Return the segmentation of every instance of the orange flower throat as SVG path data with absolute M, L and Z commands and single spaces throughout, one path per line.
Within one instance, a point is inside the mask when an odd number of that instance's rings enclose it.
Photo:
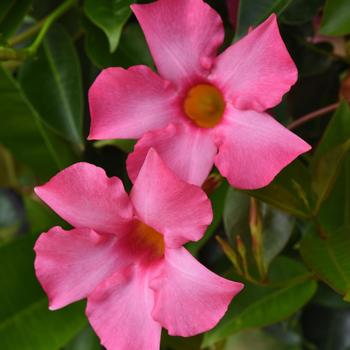
M 192 87 L 188 92 L 183 105 L 185 114 L 196 124 L 201 127 L 205 128 L 209 128 L 213 127 L 219 123 L 223 115 L 225 108 L 225 102 L 223 97 L 221 93 L 217 88 L 212 85 L 208 84 L 199 84 Z

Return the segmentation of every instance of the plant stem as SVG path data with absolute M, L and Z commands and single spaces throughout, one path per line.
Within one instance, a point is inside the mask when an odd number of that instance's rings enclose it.
M 12 47 L 28 39 L 37 33 L 43 25 L 47 18 L 47 17 L 39 21 L 35 24 L 26 30 L 11 38 L 8 42 L 9 46 L 13 46 Z
M 291 130 L 295 129 L 307 122 L 317 118 L 327 113 L 331 112 L 335 110 L 339 107 L 340 103 L 341 102 L 337 102 L 337 103 L 332 104 L 307 114 L 298 119 L 294 121 L 288 125 L 288 129 Z
M 59 6 L 49 15 L 43 20 L 39 22 L 27 31 L 18 35 L 19 36 L 15 37 L 10 41 L 11 45 L 14 45 L 26 39 L 34 34 L 39 30 L 40 30 L 38 35 L 33 42 L 28 48 L 21 49 L 17 49 L 5 47 L 0 47 L 0 61 L 11 60 L 23 60 L 35 54 L 42 42 L 47 32 L 50 28 L 53 23 L 61 16 L 71 7 L 78 1 L 76 0 L 67 0 Z

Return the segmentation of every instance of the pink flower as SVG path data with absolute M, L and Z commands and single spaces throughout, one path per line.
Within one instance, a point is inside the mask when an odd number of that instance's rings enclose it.
M 150 4 L 132 5 L 132 9 L 139 21 L 144 32 L 160 75 L 153 72 L 146 66 L 135 66 L 126 70 L 121 68 L 109 68 L 102 71 L 90 89 L 89 96 L 91 115 L 91 127 L 89 139 L 130 138 L 140 139 L 127 162 L 129 174 L 134 182 L 150 147 L 154 148 L 167 165 L 180 177 L 189 183 L 201 185 L 209 173 L 214 163 L 231 184 L 239 188 L 252 189 L 261 187 L 270 183 L 278 172 L 302 153 L 310 149 L 309 145 L 281 125 L 264 111 L 277 105 L 283 96 L 297 80 L 297 70 L 280 36 L 275 14 L 242 39 L 216 57 L 216 51 L 223 41 L 224 31 L 220 16 L 202 0 L 160 0 Z
M 161 327 L 166 327 L 170 335 L 190 336 L 209 330 L 222 318 L 231 300 L 243 288 L 242 284 L 227 280 L 211 272 L 193 258 L 182 245 L 190 240 L 198 241 L 213 218 L 210 203 L 202 190 L 177 178 L 164 164 L 155 151 L 151 149 L 136 179 L 129 198 L 118 178 L 108 178 L 102 169 L 87 163 L 78 163 L 60 172 L 46 184 L 35 189 L 38 196 L 75 228 L 68 231 L 56 226 L 40 236 L 35 246 L 36 256 L 35 265 L 36 275 L 48 296 L 50 309 L 54 310 L 81 299 L 87 297 L 87 317 L 104 345 L 110 350 L 150 350 L 159 349 Z

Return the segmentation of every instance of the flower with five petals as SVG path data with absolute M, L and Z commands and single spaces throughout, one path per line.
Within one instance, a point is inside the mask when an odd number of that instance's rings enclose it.
M 230 184 L 238 188 L 253 189 L 268 185 L 279 172 L 299 155 L 311 149 L 308 144 L 280 124 L 265 111 L 277 105 L 285 94 L 297 80 L 297 70 L 280 36 L 276 16 L 272 15 L 262 24 L 216 57 L 216 53 L 224 38 L 223 26 L 219 15 L 202 0 L 159 0 L 149 4 L 136 4 L 131 6 L 144 32 L 158 71 L 158 75 L 145 66 L 134 66 L 126 70 L 121 68 L 109 68 L 102 71 L 93 84 L 89 92 L 91 119 L 90 139 L 129 138 L 139 139 L 127 162 L 128 172 L 134 182 L 149 149 L 154 148 L 165 162 L 179 177 L 192 184 L 201 185 L 209 173 L 214 163 L 223 176 L 227 177 Z
M 38 196 L 74 228 L 68 231 L 56 226 L 40 236 L 35 246 L 36 255 L 35 264 L 36 275 L 49 298 L 50 309 L 55 310 L 80 299 L 87 298 L 87 317 L 107 350 L 159 350 L 161 327 L 165 327 L 171 335 L 190 336 L 209 330 L 221 319 L 233 297 L 241 290 L 242 284 L 225 279 L 211 272 L 198 262 L 182 245 L 187 242 L 199 240 L 212 219 L 212 212 L 209 200 L 200 188 L 180 180 L 164 164 L 155 151 L 151 148 L 128 197 L 120 180 L 116 177 L 108 178 L 102 169 L 87 163 L 77 163 L 62 171 L 45 184 L 34 189 Z

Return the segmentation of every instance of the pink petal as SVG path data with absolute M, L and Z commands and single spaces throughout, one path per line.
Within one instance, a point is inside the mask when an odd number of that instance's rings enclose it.
M 59 227 L 54 227 L 48 232 L 41 235 L 37 241 L 34 248 L 36 252 L 35 267 L 37 277 L 49 298 L 50 309 L 54 310 L 86 297 L 102 281 L 126 263 L 126 258 L 121 259 L 117 247 L 117 238 L 113 235 L 101 235 L 89 229 L 75 229 L 66 231 Z
M 132 217 L 132 206 L 120 180 L 116 177 L 108 178 L 103 169 L 87 163 L 76 163 L 60 172 L 44 185 L 35 188 L 35 193 L 61 217 L 75 227 L 80 227 L 91 228 L 97 231 L 111 233 L 120 232 Z
M 152 314 L 153 318 L 159 322 L 163 327 L 167 328 L 170 335 L 187 336 L 192 336 L 209 330 L 215 326 L 224 315 L 233 297 L 243 288 L 242 284 L 224 279 L 210 271 L 198 262 L 191 254 L 182 247 L 178 249 L 170 249 L 166 250 L 164 267 L 156 278 L 152 280 L 150 286 L 155 292 L 155 305 Z
M 159 350 L 160 345 L 161 327 L 158 323 L 153 320 L 151 316 L 151 310 L 153 306 L 153 294 L 148 285 L 148 275 L 147 271 L 130 268 L 115 274 L 108 279 L 97 288 L 88 298 L 87 311 L 87 315 L 92 326 L 101 340 L 101 343 L 109 350 Z
M 130 154 L 127 160 L 127 166 L 129 177 L 134 182 L 142 166 L 148 152 L 151 147 L 155 149 L 159 155 L 169 168 L 180 178 L 189 183 L 201 186 L 206 179 L 213 165 L 217 148 L 211 135 L 205 132 L 201 129 L 184 124 L 170 124 L 167 128 L 146 133 L 138 142 L 135 147 L 134 152 Z
M 258 111 L 263 111 L 276 105 L 281 101 L 282 97 L 291 87 L 297 81 L 297 69 L 288 52 L 283 42 L 279 32 L 276 16 L 273 14 L 263 23 L 217 57 L 216 64 L 210 78 L 218 84 L 226 94 L 227 98 L 232 101 L 236 108 L 243 109 L 252 109 Z
M 130 196 L 139 219 L 146 224 L 164 235 L 165 243 L 168 246 L 179 246 L 190 240 L 195 241 L 199 240 L 212 220 L 212 215 L 211 204 L 204 192 L 198 187 L 187 183 L 181 180 L 172 173 L 165 165 L 154 149 L 150 149 L 133 187 Z
M 287 129 L 266 113 L 260 113 L 252 111 L 242 111 L 236 110 L 231 107 L 228 117 L 223 124 L 218 127 L 217 132 L 217 137 L 219 152 L 215 159 L 215 163 L 223 176 L 227 177 L 230 184 L 238 188 L 245 189 L 256 189 L 268 185 L 281 170 L 301 154 L 308 151 L 311 147 L 299 137 Z
M 144 5 L 131 5 L 132 9 L 136 16 L 144 32 L 159 72 L 163 77 L 177 83 L 190 82 L 195 77 L 205 75 L 209 72 L 218 48 L 223 41 L 224 37 L 222 22 L 218 14 L 209 6 L 201 0 L 160 0 Z
M 138 138 L 148 131 L 166 126 L 170 121 L 176 117 L 177 111 L 174 104 L 175 90 L 170 83 L 162 79 L 149 68 L 145 66 L 135 66 L 126 70 L 122 68 L 109 68 L 102 71 L 89 90 L 89 99 L 91 118 L 91 125 L 89 139 L 128 138 Z

